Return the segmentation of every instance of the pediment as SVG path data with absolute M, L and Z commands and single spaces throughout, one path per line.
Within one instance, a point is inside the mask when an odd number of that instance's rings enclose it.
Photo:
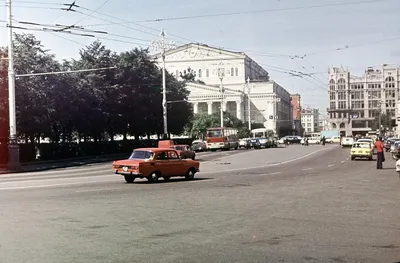
M 193 60 L 210 59 L 214 60 L 219 59 L 239 58 L 243 58 L 246 56 L 243 54 L 238 52 L 234 52 L 228 51 L 221 49 L 209 47 L 204 45 L 196 44 L 188 44 L 166 52 L 166 61 L 183 60 Z
M 186 89 L 190 91 L 190 95 L 193 96 L 215 95 L 219 95 L 220 93 L 220 88 L 215 86 L 210 86 L 201 84 L 193 83 L 187 83 Z M 233 90 L 228 88 L 225 88 L 224 94 L 227 96 L 232 95 L 241 95 L 242 93 L 243 92 Z

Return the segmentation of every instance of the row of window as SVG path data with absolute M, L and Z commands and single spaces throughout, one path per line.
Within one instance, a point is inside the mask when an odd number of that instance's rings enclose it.
M 349 114 L 353 115 L 349 117 L 356 118 L 365 118 L 365 116 L 364 111 L 360 111 L 356 113 L 339 113 L 335 112 L 329 113 L 329 117 L 332 119 L 336 119 L 336 118 L 340 119 L 344 118 L 348 118 Z M 368 118 L 374 118 L 379 116 L 379 111 L 377 110 L 369 110 L 368 113 Z M 387 111 L 388 116 L 395 117 L 396 117 L 396 114 L 395 109 L 392 109 Z
M 386 78 L 385 81 L 386 82 L 395 82 L 395 79 L 391 76 L 390 76 Z M 340 78 L 337 83 L 340 84 L 345 84 L 346 82 L 346 80 L 342 78 Z M 335 84 L 335 80 L 331 79 L 329 82 L 329 84 Z
M 238 68 L 231 68 L 229 71 L 229 69 L 224 72 L 225 74 L 227 73 L 231 75 L 229 76 L 237 76 L 239 75 L 239 71 Z M 198 69 L 197 71 L 194 71 L 195 76 L 197 76 L 200 78 L 204 77 L 203 76 L 203 72 L 202 69 Z M 176 70 L 176 77 L 180 77 L 180 75 L 186 75 L 187 73 L 187 71 L 185 69 L 182 74 L 182 72 L 178 70 Z M 207 69 L 205 71 L 205 77 L 210 77 L 210 71 L 211 70 Z M 219 75 L 217 74 L 216 74 L 217 76 Z
M 336 109 L 336 103 L 334 102 L 330 102 L 330 108 L 331 110 L 340 109 L 347 109 L 346 106 L 346 101 L 338 101 L 338 105 Z M 363 109 L 365 108 L 365 104 L 364 101 L 352 101 L 351 104 L 351 109 Z M 377 100 L 369 100 L 368 103 L 368 108 L 380 108 L 381 106 L 379 101 Z M 396 100 L 388 100 L 384 103 L 386 104 L 386 108 L 395 108 L 396 106 Z
M 365 92 L 361 91 L 350 92 L 351 96 L 351 99 L 354 100 L 360 100 L 364 99 L 364 93 Z M 386 90 L 385 93 L 385 97 L 386 99 L 391 98 L 395 98 L 396 96 L 396 91 L 394 90 Z M 379 91 L 371 91 L 366 95 L 374 98 L 381 98 L 381 92 Z M 346 100 L 347 96 L 346 97 L 347 92 L 337 92 L 338 97 L 337 95 L 338 100 Z M 336 93 L 331 92 L 329 95 L 330 100 L 335 100 L 336 98 Z

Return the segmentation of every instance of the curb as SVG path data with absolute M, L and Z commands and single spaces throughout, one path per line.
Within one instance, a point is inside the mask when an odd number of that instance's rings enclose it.
M 105 162 L 112 161 L 119 158 L 123 158 L 123 156 L 127 156 L 129 154 L 117 154 L 113 155 L 106 155 L 93 157 L 77 158 L 63 159 L 46 162 L 47 161 L 40 162 L 22 163 L 22 171 L 8 171 L 6 168 L 2 169 L 0 167 L 0 174 L 10 174 L 15 173 L 32 172 L 36 172 L 64 168 L 80 166 L 90 164 L 100 163 Z M 36 165 L 40 167 L 28 167 L 31 166 L 36 166 Z

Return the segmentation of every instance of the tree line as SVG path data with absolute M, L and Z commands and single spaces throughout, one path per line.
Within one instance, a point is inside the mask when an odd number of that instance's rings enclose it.
M 14 34 L 14 55 L 15 71 L 17 75 L 44 72 L 72 71 L 99 68 L 111 68 L 97 71 L 60 74 L 54 74 L 35 76 L 17 76 L 15 84 L 16 95 L 17 129 L 19 138 L 31 143 L 37 143 L 42 138 L 49 138 L 52 143 L 71 142 L 77 140 L 112 141 L 115 135 L 121 135 L 125 138 L 130 135 L 136 138 L 140 136 L 163 133 L 162 111 L 162 72 L 150 55 L 148 50 L 135 48 L 129 51 L 118 53 L 109 49 L 98 40 L 80 50 L 78 59 L 58 61 L 54 55 L 42 45 L 40 41 L 30 34 Z M 189 93 L 185 88 L 185 81 L 180 81 L 167 72 L 166 78 L 167 92 L 167 101 L 181 101 L 168 104 L 168 131 L 173 134 L 179 134 L 184 131 L 185 124 L 192 118 L 192 110 L 190 104 L 185 101 Z M 0 80 L 0 117 L 1 137 L 7 137 L 8 131 L 8 111 L 7 60 L 2 60 Z M 2 54 L 7 54 L 7 48 L 1 48 Z

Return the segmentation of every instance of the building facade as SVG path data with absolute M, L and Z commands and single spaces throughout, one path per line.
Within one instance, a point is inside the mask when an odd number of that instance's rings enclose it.
M 301 98 L 300 94 L 292 94 L 291 97 L 292 113 L 293 123 L 293 127 L 295 135 L 302 135 L 303 132 L 301 120 L 301 101 L 300 103 Z
M 312 109 L 308 108 L 306 109 L 302 109 L 301 114 L 301 121 L 303 129 L 305 134 L 315 132 L 319 132 L 319 110 L 317 109 Z
M 379 118 L 385 115 L 388 130 L 395 132 L 396 117 L 398 114 L 398 108 L 399 68 L 397 67 L 384 64 L 380 69 L 375 69 L 371 67 L 366 70 L 363 76 L 353 76 L 348 69 L 333 67 L 329 69 L 329 83 L 328 87 L 329 105 L 328 111 L 329 115 L 329 122 L 332 128 L 338 128 L 342 135 L 350 135 L 365 134 L 372 131 L 375 132 L 378 128 Z
M 179 79 L 181 75 L 185 74 L 189 68 L 195 72 L 195 76 L 196 81 L 187 84 L 187 89 L 191 90 L 188 100 L 193 106 L 193 110 L 195 114 L 207 113 L 212 114 L 220 111 L 222 105 L 223 110 L 232 114 L 244 122 L 261 123 L 267 128 L 277 132 L 283 127 L 291 127 L 292 120 L 290 94 L 282 87 L 274 81 L 269 80 L 268 72 L 260 66 L 245 54 L 241 52 L 233 52 L 200 44 L 195 44 L 191 43 L 166 52 L 165 55 L 165 69 Z M 156 55 L 157 62 L 162 66 L 162 56 Z M 248 114 L 250 110 L 250 120 Z M 249 78 L 250 82 L 246 82 Z
M 327 115 L 321 114 L 320 113 L 319 120 L 319 131 L 328 130 L 330 130 L 330 128 L 328 120 L 329 119 Z

